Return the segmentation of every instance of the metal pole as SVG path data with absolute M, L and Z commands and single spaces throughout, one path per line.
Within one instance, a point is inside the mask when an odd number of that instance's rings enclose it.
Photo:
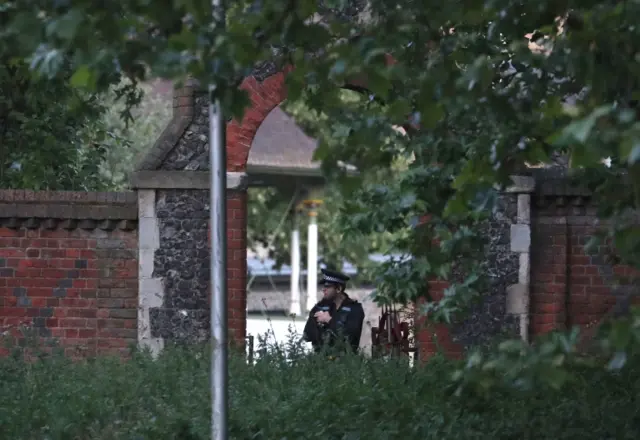
M 209 116 L 210 184 L 210 223 L 212 231 L 210 281 L 212 298 L 210 315 L 212 354 L 210 378 L 211 383 L 212 413 L 211 426 L 212 440 L 228 440 L 228 342 L 227 319 L 227 251 L 226 218 L 226 162 L 225 123 L 219 99 L 213 99 L 213 93 L 216 89 L 216 84 L 209 84 Z M 212 0 L 212 5 L 214 24 L 224 23 L 224 11 L 220 0 Z
M 212 440 L 227 440 L 228 362 L 227 299 L 227 247 L 226 224 L 226 157 L 223 119 L 219 101 L 217 100 L 209 104 L 210 132 L 209 136 L 210 142 L 211 185 L 210 198 L 210 221 L 212 233 L 211 248 L 211 286 L 212 290 L 211 307 L 211 333 L 212 355 L 211 371 L 212 415 Z

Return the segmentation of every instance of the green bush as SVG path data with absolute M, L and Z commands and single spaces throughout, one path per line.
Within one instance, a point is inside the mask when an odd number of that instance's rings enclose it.
M 251 366 L 240 355 L 230 359 L 230 439 L 294 440 L 303 439 L 435 439 L 439 440 L 492 439 L 640 439 L 640 410 L 637 401 L 640 391 L 640 363 L 633 361 L 615 375 L 600 368 L 576 368 L 571 380 L 559 392 L 540 389 L 525 392 L 495 391 L 487 396 L 453 397 L 450 376 L 458 365 L 454 362 L 436 359 L 425 367 L 411 368 L 394 360 L 372 360 L 349 356 L 333 361 L 318 355 L 284 355 L 280 348 L 260 351 L 261 357 Z M 206 347 L 167 348 L 155 361 L 146 353 L 134 353 L 129 361 L 105 357 L 76 363 L 55 354 L 31 363 L 19 356 L 0 359 L 0 440 L 58 440 L 173 439 L 190 440 L 210 438 L 209 360 Z

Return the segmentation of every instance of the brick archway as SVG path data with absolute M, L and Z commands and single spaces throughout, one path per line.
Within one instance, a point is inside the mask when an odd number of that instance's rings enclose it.
M 226 133 L 227 171 L 232 172 L 245 171 L 251 146 L 257 131 L 261 124 L 272 110 L 286 100 L 287 94 L 285 82 L 287 73 L 291 71 L 291 67 L 270 76 L 262 81 L 258 81 L 253 75 L 244 79 L 239 88 L 248 91 L 251 107 L 246 110 L 241 122 L 235 121 L 227 122 Z
M 242 81 L 240 89 L 248 91 L 251 105 L 246 111 L 241 122 L 232 121 L 227 124 L 226 129 L 227 171 L 232 172 L 245 171 L 251 145 L 258 129 L 270 112 L 277 106 L 287 99 L 286 80 L 286 75 L 293 70 L 293 66 L 287 66 L 283 70 L 273 74 L 260 81 L 254 76 L 249 76 Z M 363 77 L 351 79 L 341 87 L 343 88 L 361 91 L 367 91 L 367 79 Z M 395 60 L 387 53 L 384 57 L 384 63 L 388 65 L 394 64 Z
M 246 77 L 239 87 L 248 92 L 251 104 L 240 122 L 234 120 L 226 124 L 226 138 L 227 172 L 245 172 L 252 144 L 258 130 L 271 111 L 287 99 L 286 76 L 293 68 L 289 66 L 282 71 L 276 73 L 260 81 L 253 76 Z M 457 356 L 460 352 L 460 347 L 453 342 L 448 330 L 445 326 L 432 327 L 427 325 L 418 333 L 417 338 L 421 344 L 421 357 L 430 357 L 443 346 L 448 355 Z M 242 260 L 246 262 L 246 226 L 247 216 L 246 195 L 241 200 L 235 199 L 230 199 L 229 203 L 234 205 L 235 214 L 228 217 L 229 237 L 240 237 L 240 226 L 239 218 L 242 218 L 242 236 L 244 240 L 236 246 L 230 242 L 229 247 L 229 255 L 242 255 Z M 367 93 L 367 82 L 365 77 L 352 79 L 342 87 L 363 93 Z M 446 286 L 441 283 L 435 283 L 436 297 L 441 296 Z M 408 123 L 403 127 L 408 132 L 419 127 Z M 392 64 L 396 61 L 388 55 L 384 58 L 387 64 Z M 246 319 L 244 319 L 242 335 L 246 335 Z M 230 259 L 230 264 L 234 264 L 237 258 Z M 246 306 L 246 288 L 243 293 Z
M 249 76 L 242 81 L 240 88 L 248 93 L 251 105 L 246 109 L 241 121 L 233 120 L 226 124 L 226 139 L 227 173 L 245 173 L 247 168 L 252 145 L 259 129 L 273 110 L 287 99 L 286 76 L 294 68 L 289 66 L 284 69 L 260 80 L 254 76 Z M 230 271 L 236 274 L 228 278 L 229 294 L 229 317 L 234 315 L 243 322 L 234 328 L 236 332 L 246 336 L 246 316 L 245 312 L 247 295 L 246 286 L 247 282 L 246 273 L 247 244 L 246 239 L 247 215 L 248 211 L 246 192 L 229 194 L 228 203 L 228 210 L 234 210 L 227 216 L 228 232 L 228 263 Z M 233 310 L 235 303 L 231 302 L 232 298 L 237 298 L 240 293 L 242 287 L 242 310 Z M 354 81 L 344 86 L 362 87 L 359 82 Z M 242 265 L 241 271 L 236 270 Z M 233 284 L 233 279 L 238 282 Z M 234 325 L 230 320 L 230 326 Z
M 232 121 L 226 124 L 226 138 L 227 172 L 242 172 L 246 170 L 252 144 L 258 130 L 273 109 L 287 99 L 286 76 L 293 68 L 289 67 L 260 81 L 253 76 L 246 77 L 239 88 L 248 91 L 251 105 L 245 112 L 242 121 Z M 441 325 L 436 328 L 426 325 L 422 331 L 417 335 L 422 347 L 421 357 L 431 357 L 439 348 L 444 347 L 447 354 L 454 356 L 459 355 L 460 347 L 452 341 L 447 328 Z M 230 204 L 234 204 L 236 214 L 228 216 L 229 237 L 240 237 L 240 217 L 246 227 L 247 215 L 246 196 L 241 199 L 230 199 Z M 360 78 L 350 81 L 342 87 L 366 93 L 367 89 L 367 83 L 365 78 Z M 237 245 L 230 242 L 229 247 L 229 255 L 242 255 L 241 259 L 246 260 L 246 241 L 238 242 Z M 435 285 L 436 295 L 440 297 L 446 286 L 442 285 Z M 408 131 L 417 127 L 407 124 L 404 128 Z M 386 57 L 386 63 L 394 63 L 392 57 Z M 235 264 L 236 258 L 232 258 L 229 264 Z M 245 319 L 243 335 L 247 332 Z M 241 236 L 246 240 L 246 229 Z M 246 289 L 243 293 L 246 299 Z
M 245 78 L 240 87 L 248 92 L 251 105 L 246 111 L 241 122 L 231 121 L 226 127 L 227 172 L 244 172 L 246 168 L 252 144 L 260 126 L 272 110 L 287 99 L 286 76 L 293 68 L 289 67 L 260 81 L 253 76 Z M 449 327 L 442 325 L 433 325 L 423 318 L 419 318 L 416 338 L 420 346 L 420 358 L 427 360 L 439 351 L 450 357 L 461 357 L 464 347 Z M 243 193 L 242 199 L 230 198 L 229 203 L 234 205 L 235 214 L 228 216 L 230 236 L 244 238 L 229 244 L 230 265 L 240 263 L 235 256 L 240 255 L 241 260 L 246 263 L 246 228 L 247 214 L 246 197 Z M 447 285 L 441 281 L 434 280 L 430 283 L 433 297 L 436 301 L 443 297 Z M 366 78 L 359 78 L 351 81 L 342 87 L 364 92 L 368 91 Z M 507 231 L 510 225 L 506 223 L 495 226 L 503 232 Z M 419 128 L 413 125 L 407 124 L 403 127 L 407 132 Z M 242 335 L 246 333 L 246 320 L 243 315 Z M 395 62 L 388 55 L 385 60 L 388 65 Z M 243 285 L 242 294 L 246 302 L 246 290 Z M 240 235 L 241 219 L 244 230 Z M 241 292 L 236 291 L 229 294 L 235 295 Z M 473 333 L 476 329 L 466 330 Z M 512 260 L 517 259 L 514 253 Z
M 288 67 L 261 80 L 253 76 L 245 78 L 239 87 L 248 93 L 251 105 L 246 109 L 241 121 L 234 120 L 227 123 L 226 128 L 226 138 L 227 172 L 245 172 L 251 165 L 250 157 L 256 138 L 259 134 L 262 126 L 267 120 L 274 110 L 288 98 L 286 83 L 287 74 L 292 71 L 294 67 Z M 367 94 L 366 80 L 362 78 L 353 78 L 340 86 L 341 88 L 351 90 L 355 92 Z M 246 241 L 241 246 L 232 248 L 229 244 L 229 252 L 234 254 L 242 254 L 246 260 Z M 244 218 L 245 226 L 248 212 L 245 198 L 241 204 L 242 214 L 236 213 Z M 230 229 L 240 225 L 233 222 L 231 215 L 228 220 Z M 372 322 L 377 322 L 378 316 L 372 316 Z M 369 332 L 365 331 L 363 337 L 367 337 Z M 237 234 L 234 230 L 229 234 Z M 368 340 L 363 342 L 368 346 Z M 246 326 L 243 332 L 246 333 Z M 244 295 L 248 295 L 245 290 Z
M 196 81 L 188 81 L 184 86 L 174 91 L 174 117 L 153 147 L 139 164 L 132 178 L 132 186 L 138 189 L 138 201 L 140 213 L 140 246 L 138 340 L 155 348 L 161 348 L 167 340 L 184 340 L 201 339 L 208 334 L 208 300 L 210 296 L 208 269 L 208 191 L 209 187 L 208 166 L 208 99 L 205 91 Z M 247 182 L 246 170 L 251 146 L 259 128 L 270 112 L 287 98 L 286 77 L 293 67 L 288 67 L 280 71 L 272 71 L 265 75 L 255 74 L 244 79 L 239 87 L 248 92 L 251 105 L 246 111 L 241 121 L 231 121 L 226 124 L 228 269 L 227 274 L 230 337 L 240 344 L 246 336 L 247 233 Z M 366 79 L 357 78 L 342 87 L 366 92 Z M 385 62 L 394 62 L 388 56 Z

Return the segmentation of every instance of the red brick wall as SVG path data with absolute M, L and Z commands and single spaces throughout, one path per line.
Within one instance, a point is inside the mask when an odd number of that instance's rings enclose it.
M 444 324 L 439 324 L 429 323 L 427 318 L 423 316 L 416 320 L 416 328 L 417 336 L 416 338 L 419 350 L 419 359 L 423 361 L 428 360 L 438 353 L 451 358 L 461 358 L 463 351 L 463 347 L 455 342 L 451 336 L 449 327 Z M 447 283 L 443 281 L 432 281 L 430 284 L 430 292 L 434 300 L 437 301 L 443 297 L 443 293 L 447 286 Z
M 589 254 L 585 251 L 584 246 L 592 236 L 595 228 L 582 225 L 573 225 L 570 230 L 568 236 L 570 246 L 570 255 L 568 256 L 569 268 L 567 279 L 569 295 L 567 310 L 568 314 L 567 326 L 591 326 L 598 321 L 606 313 L 619 304 L 628 290 L 623 287 L 630 285 L 632 279 L 637 279 L 640 275 L 637 271 L 625 266 L 612 263 L 610 260 L 613 255 L 612 248 L 608 246 L 600 246 L 597 253 Z M 632 302 L 637 301 L 638 297 L 633 297 Z
M 542 182 L 536 198 L 532 198 L 530 288 L 529 337 L 532 341 L 537 336 L 556 330 L 566 330 L 578 325 L 587 340 L 604 317 L 611 313 L 614 308 L 624 312 L 624 300 L 628 293 L 625 287 L 631 280 L 640 276 L 638 272 L 626 267 L 611 263 L 612 248 L 603 245 L 589 255 L 584 248 L 597 229 L 597 219 L 595 206 L 588 193 L 569 188 L 561 182 Z M 418 321 L 418 339 L 421 359 L 426 360 L 439 352 L 451 357 L 459 357 L 462 353 L 462 347 L 452 341 L 449 330 L 446 326 L 429 324 L 424 318 Z M 432 295 L 437 300 L 447 286 L 442 282 L 432 282 Z M 630 302 L 639 302 L 636 295 Z
M 108 352 L 121 352 L 137 340 L 137 231 L 136 222 L 137 210 L 134 193 L 96 193 L 4 191 L 0 192 L 0 327 L 5 334 L 20 338 L 20 327 L 27 328 L 42 337 L 57 339 L 69 354 L 92 354 Z
M 246 331 L 246 303 L 247 267 L 246 255 L 247 239 L 247 209 L 246 205 L 247 201 L 246 192 L 230 192 L 227 201 L 227 235 L 228 261 L 227 265 L 228 313 L 229 336 L 231 341 L 244 347 Z
M 227 199 L 227 280 L 227 287 L 228 291 L 227 304 L 228 308 L 227 315 L 230 342 L 244 348 L 246 331 L 246 305 L 247 263 L 246 259 L 247 229 L 246 207 L 247 199 L 246 192 L 229 191 Z M 211 238 L 211 229 L 209 224 L 209 241 Z
M 531 275 L 531 320 L 530 329 L 533 336 L 556 330 L 562 330 L 578 326 L 585 329 L 594 327 L 611 309 L 623 299 L 626 291 L 624 287 L 632 276 L 639 276 L 629 268 L 613 264 L 611 260 L 612 250 L 609 246 L 601 246 L 591 254 L 586 253 L 585 247 L 597 229 L 596 222 L 595 209 L 588 198 L 576 196 L 563 197 L 552 196 L 538 198 L 532 227 L 533 241 Z
M 567 273 L 568 269 L 567 248 L 570 244 L 567 224 L 554 224 L 556 218 L 552 216 L 548 218 L 549 222 L 545 223 L 543 217 L 536 217 L 532 226 L 532 233 L 536 238 L 536 246 L 532 249 L 531 298 L 530 309 L 531 313 L 530 322 L 530 328 L 533 334 L 541 334 L 558 329 L 564 329 L 567 317 L 566 303 Z

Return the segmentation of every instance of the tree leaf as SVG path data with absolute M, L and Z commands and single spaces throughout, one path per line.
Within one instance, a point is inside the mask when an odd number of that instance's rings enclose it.
M 70 78 L 70 82 L 72 86 L 80 88 L 84 88 L 92 90 L 95 88 L 95 83 L 96 79 L 94 74 L 90 68 L 86 65 L 83 65 L 78 68 Z

